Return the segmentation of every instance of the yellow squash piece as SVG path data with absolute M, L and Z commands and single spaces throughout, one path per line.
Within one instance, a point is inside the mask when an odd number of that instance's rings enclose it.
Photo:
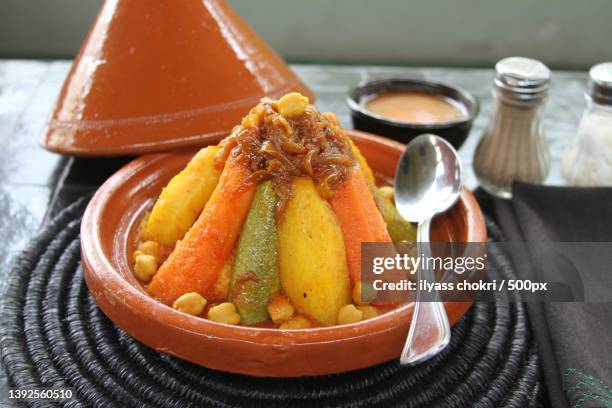
M 199 151 L 182 171 L 173 178 L 163 190 L 154 206 L 143 232 L 143 239 L 155 241 L 164 245 L 174 245 L 177 241 L 181 240 L 200 214 L 218 182 L 221 171 L 215 167 L 215 156 L 220 148 L 216 146 L 209 146 Z
M 293 193 L 285 210 L 284 218 L 279 227 L 279 263 L 281 283 L 285 293 L 299 312 L 311 316 L 324 325 L 335 325 L 339 309 L 350 302 L 350 288 L 345 249 L 341 227 L 330 205 L 320 197 L 311 178 L 298 178 L 293 183 Z

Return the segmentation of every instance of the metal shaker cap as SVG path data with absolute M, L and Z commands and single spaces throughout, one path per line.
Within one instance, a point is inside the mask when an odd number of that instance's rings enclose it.
M 549 68 L 541 62 L 533 59 L 520 57 L 510 57 L 501 60 L 495 65 L 496 73 L 495 84 L 500 91 L 506 96 L 525 101 L 539 99 L 545 96 L 547 92 L 551 73 Z
M 598 64 L 592 67 L 589 72 L 590 80 L 589 78 L 588 95 L 592 98 L 595 103 L 608 105 L 612 105 L 612 62 L 607 62 Z

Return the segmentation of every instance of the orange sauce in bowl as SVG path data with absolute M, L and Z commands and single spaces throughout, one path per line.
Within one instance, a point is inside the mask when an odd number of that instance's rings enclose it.
M 375 94 L 366 99 L 364 106 L 366 110 L 381 116 L 398 121 L 423 124 L 428 124 L 449 121 L 458 119 L 464 116 L 465 112 L 460 108 L 459 103 L 449 98 L 434 94 L 425 92 L 411 91 L 388 91 Z

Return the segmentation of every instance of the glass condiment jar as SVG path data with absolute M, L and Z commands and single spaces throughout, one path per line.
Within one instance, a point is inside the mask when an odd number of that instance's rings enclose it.
M 496 76 L 492 93 L 494 99 L 495 109 L 478 145 L 474 159 L 474 170 L 482 188 L 493 195 L 505 198 L 511 197 L 512 181 L 539 183 L 543 182 L 549 172 L 549 157 L 548 146 L 543 133 L 542 119 L 551 71 L 542 63 L 536 60 L 519 57 L 510 57 L 496 63 Z
M 586 97 L 587 105 L 581 120 L 574 143 L 570 147 L 564 156 L 561 165 L 562 173 L 568 184 L 580 186 L 612 186 L 612 61 L 593 66 L 589 72 L 590 79 Z

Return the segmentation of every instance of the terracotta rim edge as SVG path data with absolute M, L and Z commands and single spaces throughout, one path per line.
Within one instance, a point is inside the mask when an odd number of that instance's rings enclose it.
M 217 131 L 200 134 L 177 136 L 169 136 L 165 141 L 154 140 L 149 142 L 135 143 L 128 142 L 120 145 L 101 145 L 95 149 L 74 144 L 67 147 L 65 144 L 56 143 L 51 140 L 50 134 L 62 124 L 79 130 L 80 126 L 69 122 L 63 122 L 49 118 L 44 125 L 44 129 L 38 141 L 39 145 L 50 152 L 76 157 L 105 157 L 139 155 L 146 154 L 169 152 L 175 149 L 202 147 L 211 144 L 217 143 L 230 133 L 231 129 Z M 304 87 L 299 79 L 296 78 L 283 86 L 268 93 L 271 97 L 280 97 L 286 93 L 297 89 L 309 97 L 311 102 L 316 101 L 316 96 L 309 89 Z M 242 109 L 246 110 L 263 97 L 261 96 L 253 96 L 231 106 L 232 109 Z M 147 120 L 155 122 L 157 116 L 143 118 L 133 118 L 145 124 Z M 101 126 L 99 130 L 103 132 L 105 127 Z M 184 112 L 175 112 L 179 115 Z M 115 122 L 110 119 L 106 122 Z M 204 112 L 210 115 L 211 112 Z

